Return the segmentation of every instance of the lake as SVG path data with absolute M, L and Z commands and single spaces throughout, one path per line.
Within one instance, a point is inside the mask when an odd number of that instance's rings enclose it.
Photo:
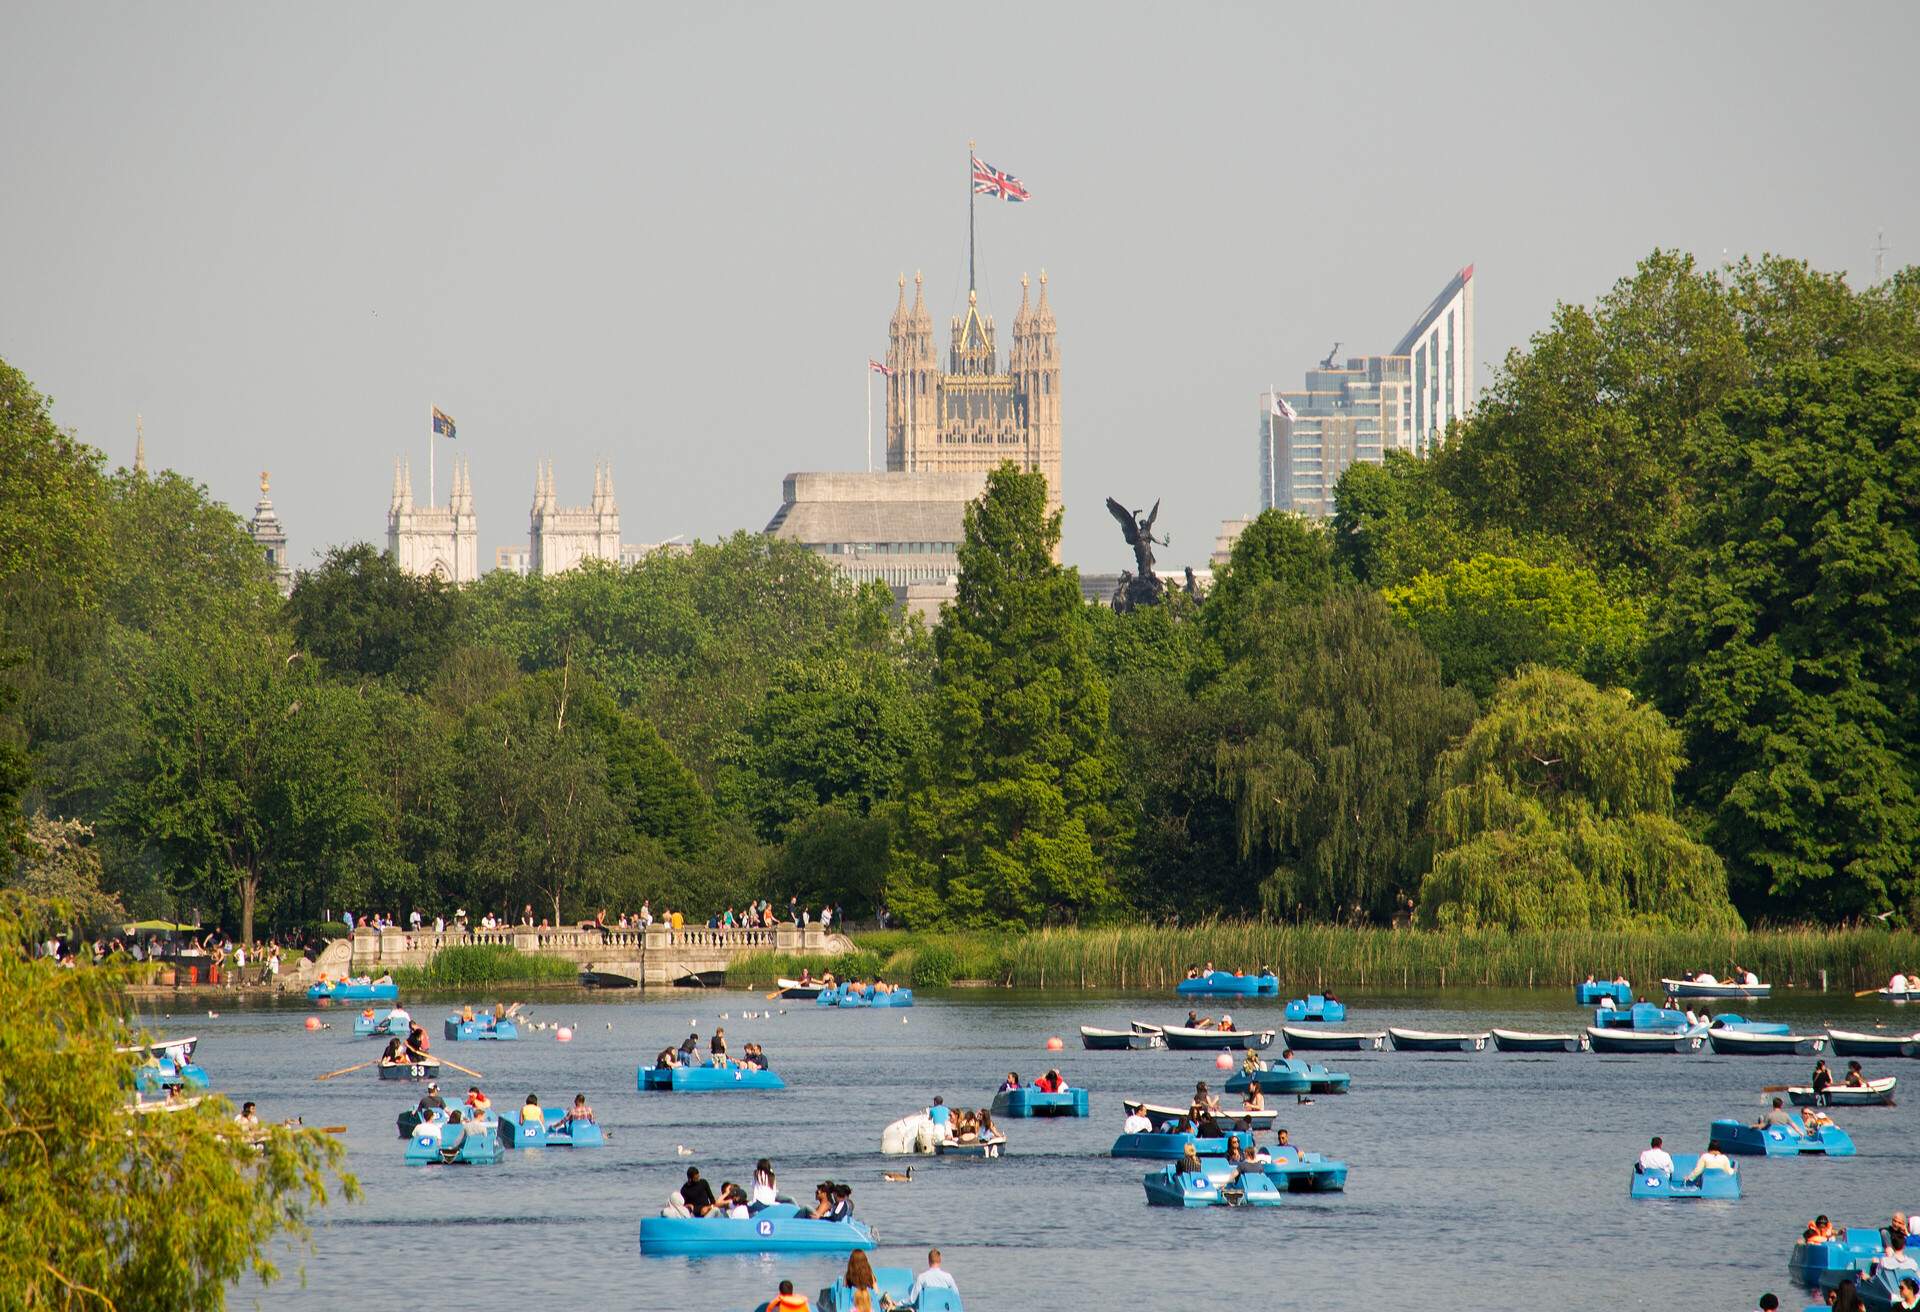
M 314 1075 L 375 1056 L 384 1041 L 351 1037 L 351 1009 L 327 1008 L 333 1029 L 306 1032 L 307 1004 L 142 1018 L 160 1034 L 201 1036 L 197 1059 L 230 1098 L 257 1100 L 263 1117 L 346 1125 L 347 1166 L 366 1189 L 363 1203 L 326 1208 L 304 1259 L 288 1246 L 288 1279 L 265 1291 L 248 1281 L 232 1305 L 314 1310 L 430 1306 L 484 1312 L 547 1309 L 753 1309 L 787 1277 L 809 1297 L 838 1274 L 842 1261 L 801 1257 L 652 1258 L 638 1252 L 638 1219 L 656 1212 L 693 1163 L 712 1181 L 749 1181 L 755 1158 L 772 1157 L 784 1192 L 802 1198 L 824 1177 L 853 1183 L 858 1215 L 876 1230 L 875 1266 L 922 1266 L 928 1246 L 940 1247 L 971 1312 L 1069 1307 L 1200 1308 L 1236 1301 L 1264 1308 L 1750 1309 L 1767 1288 L 1798 1309 L 1785 1261 L 1805 1221 L 1823 1211 L 1844 1225 L 1920 1208 L 1920 1159 L 1912 1105 L 1835 1111 L 1861 1154 L 1849 1160 L 1740 1158 L 1745 1198 L 1729 1203 L 1634 1202 L 1626 1196 L 1631 1162 L 1655 1132 L 1675 1151 L 1699 1151 L 1712 1118 L 1761 1114 L 1761 1086 L 1803 1080 L 1811 1059 L 1743 1057 L 1373 1053 L 1313 1055 L 1355 1076 L 1351 1094 L 1281 1107 L 1295 1143 L 1351 1164 L 1345 1193 L 1292 1196 L 1273 1209 L 1149 1209 L 1140 1182 L 1150 1163 L 1108 1158 L 1126 1096 L 1183 1103 L 1199 1078 L 1221 1086 L 1210 1054 L 1084 1052 L 1076 1026 L 1181 1021 L 1188 1005 L 1175 997 L 966 991 L 923 997 L 913 1010 L 837 1010 L 733 991 L 539 995 L 531 1015 L 574 1025 L 571 1044 L 539 1031 L 512 1043 L 446 1043 L 438 1029 L 457 1001 L 409 999 L 440 1054 L 479 1070 L 497 1107 L 517 1106 L 530 1090 L 554 1107 L 585 1091 L 613 1140 L 602 1152 L 511 1152 L 499 1167 L 404 1167 L 394 1118 L 418 1093 L 365 1071 L 317 1084 Z M 985 1106 L 1006 1070 L 1030 1079 L 1052 1064 L 1093 1093 L 1091 1120 L 1006 1121 L 1011 1155 L 1000 1161 L 885 1158 L 877 1152 L 881 1127 L 943 1095 L 950 1105 Z M 1588 1018 L 1567 993 L 1451 991 L 1441 995 L 1349 994 L 1350 1026 L 1576 1031 Z M 723 1023 L 734 1051 L 758 1040 L 791 1087 L 767 1094 L 639 1094 L 635 1066 L 694 1029 L 705 1039 Z M 1878 1021 L 1920 1025 L 1920 1010 L 1816 993 L 1733 1007 L 1814 1033 L 1826 1022 L 1868 1030 Z M 1231 1005 L 1243 1028 L 1279 1024 L 1279 1003 Z M 1920 1074 L 1920 1062 L 1868 1062 L 1869 1073 Z M 912 1161 L 912 1183 L 882 1183 L 881 1173 Z M 448 1069 L 442 1082 L 451 1102 L 471 1081 Z M 1058 1055 L 1043 1050 L 1050 1034 L 1070 1045 Z

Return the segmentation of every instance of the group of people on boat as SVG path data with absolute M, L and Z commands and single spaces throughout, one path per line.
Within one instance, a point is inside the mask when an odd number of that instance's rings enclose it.
M 1235 1029 L 1233 1018 L 1230 1013 L 1224 1013 L 1217 1019 L 1210 1017 L 1200 1017 L 1196 1011 L 1190 1009 L 1185 1025 L 1187 1029 L 1212 1030 L 1231 1034 Z M 1328 995 L 1330 1001 L 1334 1000 Z
M 430 1041 L 425 1029 L 417 1022 L 409 1020 L 408 1034 L 404 1040 L 397 1037 L 390 1039 L 380 1059 L 380 1064 L 386 1066 L 431 1063 L 433 1059 L 429 1055 Z
M 1056 1067 L 1034 1080 L 1030 1086 L 1023 1086 L 1018 1071 L 1009 1071 L 996 1092 L 1006 1093 L 1018 1090 L 1024 1087 L 1030 1087 L 1036 1091 L 1046 1093 L 1059 1093 L 1069 1091 L 1071 1085 Z
M 747 1219 L 769 1206 L 792 1201 L 778 1195 L 776 1174 L 770 1159 L 762 1158 L 755 1165 L 751 1185 L 745 1189 L 730 1180 L 723 1183 L 717 1195 L 695 1166 L 688 1167 L 685 1182 L 673 1194 L 661 1215 L 672 1217 L 725 1219 Z M 834 1221 L 850 1219 L 853 1214 L 852 1186 L 827 1180 L 816 1185 L 813 1205 L 801 1214 L 810 1219 Z
M 1920 1263 L 1909 1250 L 1909 1217 L 1897 1212 L 1892 1214 L 1889 1225 L 1881 1229 L 1882 1246 L 1867 1274 L 1873 1275 L 1883 1271 L 1898 1273 L 1895 1309 L 1912 1309 L 1920 1306 Z M 1801 1239 L 1806 1244 L 1841 1243 L 1845 1234 L 1822 1213 L 1805 1227 Z M 1858 1312 L 1865 1307 L 1858 1294 L 1855 1280 L 1845 1279 L 1828 1295 L 1832 1306 Z
M 1697 1159 L 1693 1169 L 1682 1179 L 1681 1183 L 1690 1183 L 1702 1179 L 1709 1170 L 1733 1175 L 1736 1169 L 1730 1158 L 1711 1142 Z M 1647 1173 L 1664 1173 L 1671 1178 L 1675 1167 L 1673 1158 L 1664 1148 L 1662 1136 L 1652 1136 L 1649 1147 L 1640 1154 L 1636 1164 L 1638 1170 Z
M 891 1295 L 880 1294 L 877 1303 L 874 1296 L 878 1283 L 867 1254 L 859 1250 L 851 1253 L 841 1282 L 851 1297 L 846 1305 L 854 1312 L 889 1312 L 893 1309 L 913 1309 L 918 1307 L 926 1290 L 937 1289 L 958 1293 L 957 1282 L 943 1267 L 941 1251 L 933 1248 L 928 1254 L 928 1267 L 916 1277 L 904 1302 L 894 1300 Z M 779 1283 L 777 1295 L 766 1304 L 768 1312 L 812 1312 L 812 1304 L 802 1295 L 796 1294 L 791 1279 L 784 1279 Z
M 385 973 L 376 978 L 368 975 L 352 976 L 345 975 L 331 979 L 327 971 L 321 971 L 318 977 L 317 984 L 330 990 L 334 988 L 350 986 L 363 987 L 375 985 L 385 986 L 395 984 L 391 973 Z
M 1682 976 L 1683 980 L 1705 986 L 1732 985 L 1743 987 L 1758 987 L 1761 983 L 1759 977 L 1752 971 L 1735 963 L 1730 966 L 1729 976 L 1723 981 L 1710 972 L 1685 971 Z
M 1608 982 L 1617 986 L 1631 987 L 1631 983 L 1624 974 L 1618 973 Z M 1594 986 L 1601 983 L 1593 973 L 1589 973 L 1583 983 L 1588 986 Z
M 1210 960 L 1205 963 L 1204 968 L 1191 964 L 1187 967 L 1185 978 L 1191 980 L 1206 978 L 1216 973 L 1215 963 Z M 1274 971 L 1268 966 L 1263 966 L 1253 974 L 1257 977 L 1274 977 Z M 1229 973 L 1236 978 L 1246 978 L 1248 972 L 1237 967 Z
M 1833 1073 L 1825 1061 L 1820 1059 L 1811 1073 L 1810 1086 L 1816 1094 L 1824 1092 L 1836 1084 Z M 1849 1060 L 1841 1088 L 1867 1088 L 1870 1084 L 1858 1060 Z
M 1006 1137 L 994 1123 L 989 1109 L 983 1108 L 972 1111 L 962 1108 L 948 1108 L 942 1096 L 936 1096 L 924 1113 L 933 1126 L 935 1141 L 959 1144 L 986 1143 L 1005 1143 Z M 1009 1079 L 1017 1080 L 1018 1076 L 1010 1072 Z
M 657 1054 L 654 1068 L 661 1070 L 711 1067 L 723 1069 L 737 1067 L 747 1070 L 770 1070 L 763 1046 L 752 1042 L 745 1044 L 738 1058 L 731 1055 L 724 1027 L 718 1027 L 710 1040 L 706 1054 L 701 1053 L 698 1032 L 693 1032 L 676 1048 L 664 1048 Z

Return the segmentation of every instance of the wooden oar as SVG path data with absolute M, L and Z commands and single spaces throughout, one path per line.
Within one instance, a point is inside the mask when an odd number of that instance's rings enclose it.
M 450 1067 L 455 1070 L 466 1074 L 475 1079 L 484 1079 L 485 1077 L 475 1070 L 458 1064 L 446 1058 L 434 1058 L 428 1053 L 416 1048 L 411 1045 L 407 1045 L 407 1050 L 423 1061 L 437 1061 L 442 1065 Z
M 1853 996 L 1857 998 L 1866 996 L 1880 992 L 1879 988 L 1875 987 L 1853 992 Z
M 366 1068 L 377 1064 L 380 1059 L 376 1059 L 331 1072 L 318 1076 L 317 1080 L 323 1081 Z

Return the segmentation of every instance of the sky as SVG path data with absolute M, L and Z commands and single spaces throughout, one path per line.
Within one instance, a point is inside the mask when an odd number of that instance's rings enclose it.
M 1709 261 L 1775 251 L 1869 282 L 1881 230 L 1889 268 L 1920 260 L 1918 6 L 1907 4 L 1032 4 L 136 3 L 0 0 L 0 355 L 53 397 L 58 422 L 128 465 L 140 413 L 150 464 L 184 472 L 247 515 L 264 468 L 296 562 L 384 532 L 395 458 L 409 456 L 424 500 L 431 404 L 457 418 L 458 441 L 439 445 L 441 500 L 452 450 L 470 460 L 483 556 L 525 538 L 537 460 L 553 459 L 561 504 L 586 504 L 595 460 L 611 460 L 627 542 L 714 537 L 767 524 L 788 471 L 865 468 L 867 356 L 883 356 L 898 276 L 923 270 L 939 348 L 966 292 L 967 143 L 1030 187 L 1029 204 L 980 203 L 978 279 L 1006 350 L 1022 272 L 1048 271 L 1062 358 L 1065 560 L 1101 572 L 1132 564 L 1102 501 L 1164 502 L 1162 564 L 1204 564 L 1221 520 L 1254 510 L 1260 391 L 1290 386 L 1338 340 L 1344 355 L 1387 351 L 1458 268 L 1476 264 L 1476 383 L 1549 321 L 1557 302 L 1590 302 L 1655 247 L 1684 248 Z

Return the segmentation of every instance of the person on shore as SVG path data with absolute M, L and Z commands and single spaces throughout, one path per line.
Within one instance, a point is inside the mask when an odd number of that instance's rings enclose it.
M 1640 1154 L 1637 1164 L 1641 1171 L 1651 1173 L 1657 1171 L 1664 1172 L 1670 1176 L 1674 1169 L 1673 1157 L 1663 1148 L 1663 1140 L 1661 1136 L 1655 1136 L 1651 1139 L 1650 1146 Z
M 777 1295 L 767 1304 L 768 1312 L 812 1312 L 812 1306 L 804 1296 L 795 1293 L 793 1281 L 789 1279 L 784 1279 L 779 1282 Z

